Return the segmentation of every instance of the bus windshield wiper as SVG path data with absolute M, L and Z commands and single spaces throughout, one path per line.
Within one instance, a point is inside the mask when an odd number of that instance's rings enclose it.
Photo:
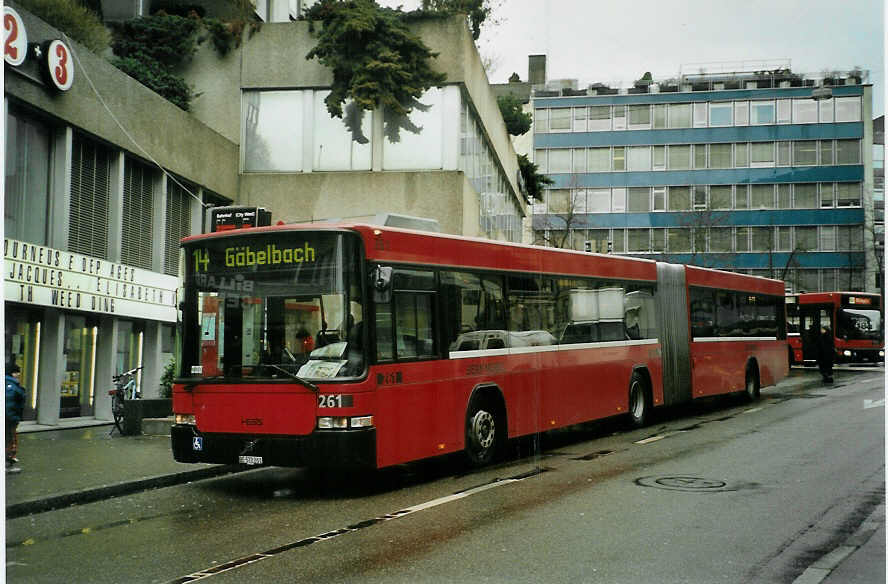
M 263 365 L 279 371 L 283 373 L 305 387 L 315 392 L 315 393 L 319 392 L 318 386 L 277 365 L 268 363 Z

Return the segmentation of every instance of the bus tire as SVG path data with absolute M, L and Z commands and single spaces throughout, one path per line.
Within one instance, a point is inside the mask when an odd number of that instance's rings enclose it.
M 747 401 L 755 401 L 759 399 L 760 395 L 760 383 L 757 365 L 753 362 L 751 362 L 747 365 L 745 377 L 745 387 L 744 396 Z
M 472 400 L 468 409 L 466 419 L 465 451 L 468 462 L 471 466 L 476 467 L 487 465 L 493 460 L 501 448 L 505 429 L 503 418 L 499 413 L 492 400 L 476 398 Z
M 630 426 L 634 428 L 640 428 L 646 426 L 649 422 L 652 405 L 651 394 L 647 381 L 644 375 L 638 371 L 634 371 L 630 379 L 629 386 L 629 402 L 628 409 Z

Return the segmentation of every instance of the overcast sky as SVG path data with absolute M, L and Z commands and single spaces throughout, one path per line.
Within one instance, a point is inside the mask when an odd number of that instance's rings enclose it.
M 856 67 L 869 71 L 874 88 L 873 107 L 874 117 L 884 114 L 885 44 L 884 0 L 754 0 L 736 1 L 714 0 L 684 0 L 677 2 L 647 0 L 493 0 L 497 23 L 483 31 L 479 44 L 482 56 L 493 60 L 495 68 L 488 72 L 491 83 L 504 83 L 513 72 L 527 80 L 527 57 L 531 54 L 546 54 L 548 79 L 578 79 L 580 88 L 597 81 L 627 87 L 649 70 L 655 80 L 678 76 L 679 72 L 699 72 L 700 63 L 707 63 L 711 72 L 724 63 L 744 61 L 790 62 L 793 72 L 819 74 L 826 70 L 849 70 Z M 419 0 L 379 0 L 383 4 L 408 10 L 418 7 Z

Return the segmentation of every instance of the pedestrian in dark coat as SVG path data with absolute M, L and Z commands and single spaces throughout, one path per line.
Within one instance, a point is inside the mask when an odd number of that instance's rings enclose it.
M 6 365 L 6 473 L 16 473 L 22 471 L 18 464 L 17 452 L 18 448 L 17 427 L 22 418 L 25 400 L 25 390 L 19 382 L 20 370 L 18 365 L 13 362 Z
M 831 331 L 828 327 L 821 327 L 821 331 L 818 340 L 817 361 L 820 372 L 824 382 L 833 382 L 833 365 L 835 357 L 835 350 L 834 343 Z

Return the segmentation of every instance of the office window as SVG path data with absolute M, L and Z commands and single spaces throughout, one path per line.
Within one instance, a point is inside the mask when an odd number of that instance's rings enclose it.
M 571 150 L 565 148 L 563 149 L 550 149 L 548 153 L 548 173 L 552 174 L 559 173 L 571 173 Z
M 69 251 L 99 258 L 107 258 L 109 244 L 108 229 L 109 225 L 111 185 L 112 178 L 111 167 L 115 154 L 102 144 L 75 132 L 72 147 L 68 245 Z
M 820 156 L 820 165 L 834 165 L 833 146 L 833 140 L 819 140 Z
M 796 246 L 800 251 L 817 251 L 817 227 L 795 227 L 794 231 Z
M 669 228 L 667 231 L 667 248 L 670 253 L 686 253 L 691 251 L 691 229 L 687 228 Z
M 834 98 L 835 104 L 835 122 L 850 122 L 861 121 L 861 111 L 860 98 L 856 96 L 854 97 L 842 97 Z
M 836 203 L 837 207 L 859 207 L 861 204 L 861 183 L 836 183 Z
M 691 128 L 692 104 L 687 104 L 668 104 L 668 128 Z
M 611 170 L 611 153 L 609 147 L 599 147 L 597 148 L 590 148 L 587 150 L 588 172 L 606 172 Z
M 576 132 L 582 132 L 586 131 L 587 107 L 574 107 L 573 110 L 573 124 L 572 129 Z
M 709 112 L 709 126 L 731 126 L 733 122 L 733 102 L 723 102 L 721 103 L 710 103 Z
M 750 166 L 755 167 L 763 167 L 774 166 L 774 142 L 759 142 L 750 144 Z
M 634 187 L 628 189 L 628 200 L 627 211 L 631 213 L 636 213 L 649 212 L 651 209 L 650 192 L 650 188 L 644 187 Z
M 610 189 L 606 188 L 593 188 L 587 190 L 587 205 L 589 213 L 609 213 L 611 210 Z
M 613 170 L 617 171 L 621 171 L 625 170 L 625 147 L 619 146 L 614 146 L 613 149 Z
M 612 212 L 625 212 L 626 208 L 626 188 L 612 188 Z
M 736 185 L 735 192 L 735 200 L 734 209 L 749 209 L 748 189 L 748 185 Z
M 155 173 L 152 167 L 141 163 L 127 156 L 125 160 L 123 196 L 121 247 L 121 262 L 129 265 L 151 270 L 153 266 L 153 238 L 154 224 L 153 220 Z
M 734 126 L 743 126 L 748 125 L 749 111 L 749 102 L 743 101 L 736 101 L 734 104 Z
M 661 145 L 659 146 L 653 146 L 653 170 L 662 170 L 666 168 L 666 162 L 665 164 L 666 154 L 666 147 Z
M 573 172 L 576 173 L 582 173 L 586 172 L 586 157 L 584 148 L 573 148 L 572 164 Z
M 710 205 L 713 210 L 728 210 L 732 208 L 732 187 L 729 185 L 714 185 L 710 187 Z
M 819 121 L 822 123 L 830 123 L 834 121 L 834 100 L 832 98 L 819 101 Z
M 797 124 L 810 123 L 818 123 L 818 107 L 817 102 L 809 98 L 792 99 L 792 121 Z
M 646 129 L 651 127 L 651 105 L 629 105 L 629 129 Z
M 626 129 L 626 105 L 613 105 L 613 130 L 622 130 Z
M 666 187 L 653 187 L 652 204 L 652 211 L 665 211 Z
M 639 229 L 628 229 L 628 243 L 627 252 L 646 252 L 650 251 L 650 230 L 646 228 L 641 228 Z
M 706 210 L 708 206 L 707 203 L 707 187 L 702 185 L 691 186 L 692 192 L 693 206 L 694 210 Z
M 571 198 L 573 206 L 573 213 L 584 213 L 588 212 L 587 203 L 587 193 L 586 189 L 576 189 L 572 191 Z
M 47 217 L 48 213 L 52 143 L 52 133 L 49 127 L 38 121 L 13 111 L 11 107 L 6 117 L 5 180 L 4 207 L 5 221 L 5 237 L 42 245 L 47 244 Z
M 820 226 L 820 251 L 836 251 L 836 241 L 835 226 Z
M 861 164 L 860 151 L 860 140 L 836 140 L 835 145 L 836 164 Z
M 790 123 L 792 112 L 792 104 L 791 100 L 786 99 L 777 100 L 777 123 L 782 124 Z
M 628 148 L 628 171 L 648 171 L 652 169 L 651 150 L 651 146 L 634 146 Z
M 313 127 L 313 170 L 325 171 L 371 170 L 372 146 L 370 142 L 362 144 L 352 139 L 352 133 L 343 123 L 342 119 L 331 117 L 326 109 L 325 99 L 331 91 L 314 91 Z M 441 152 L 439 146 L 436 152 L 434 146 L 429 149 L 430 157 L 418 162 L 432 168 L 441 168 Z M 440 129 L 441 108 L 438 107 L 435 115 L 427 123 L 412 119 L 430 133 L 435 133 L 435 122 Z M 372 116 L 368 111 L 361 122 L 361 132 L 369 139 L 372 135 Z M 438 93 L 432 93 L 433 101 L 428 103 L 423 97 L 423 103 L 438 105 L 441 101 L 442 95 Z M 401 161 L 400 168 L 408 168 L 416 161 Z M 389 165 L 391 165 L 392 150 L 388 149 Z M 413 142 L 414 147 L 427 141 Z
M 832 269 L 826 269 L 821 271 L 822 287 L 822 291 L 829 291 L 836 290 L 839 288 L 836 284 L 836 270 Z
M 607 131 L 611 129 L 611 106 L 608 105 L 604 106 L 590 106 L 588 114 L 588 131 Z
M 792 227 L 782 226 L 777 228 L 777 251 L 792 251 Z
M 609 230 L 605 229 L 591 229 L 586 233 L 591 246 L 591 252 L 604 254 L 608 252 Z
M 690 168 L 690 145 L 670 145 L 668 148 L 668 169 L 673 170 L 684 170 Z
M 685 211 L 690 210 L 690 187 L 684 186 L 670 186 L 668 194 L 668 211 Z
M 694 127 L 706 127 L 708 120 L 708 107 L 706 102 L 699 102 L 693 104 Z
M 792 143 L 787 141 L 780 141 L 776 143 L 777 153 L 777 166 L 787 166 L 791 165 L 791 149 Z
M 709 144 L 709 167 L 714 169 L 733 168 L 732 153 L 733 145 L 729 143 L 730 144 Z
M 664 252 L 666 248 L 666 244 L 665 240 L 666 234 L 666 230 L 662 228 L 653 228 L 651 231 L 651 250 L 654 252 Z
M 742 226 L 736 228 L 735 241 L 735 248 L 737 252 L 746 252 L 750 251 L 749 242 L 749 227 Z
M 548 212 L 551 213 L 563 214 L 569 211 L 569 205 L 570 189 L 551 189 L 547 191 L 548 193 Z
M 819 183 L 819 206 L 822 208 L 830 208 L 834 206 L 834 200 L 833 183 Z
M 774 185 L 751 185 L 750 192 L 750 209 L 772 209 L 774 206 Z
M 792 201 L 791 184 L 778 184 L 777 186 L 778 196 L 778 209 L 792 209 Z
M 544 149 L 536 149 L 534 152 L 534 158 L 533 162 L 537 165 L 539 172 L 543 174 L 548 173 L 548 151 Z
M 692 229 L 693 245 L 694 245 L 693 250 L 696 252 L 702 253 L 707 251 L 707 245 L 706 247 L 707 239 L 708 229 L 704 227 L 695 227 Z
M 192 234 L 191 225 L 191 207 L 193 199 L 183 186 L 178 185 L 170 177 L 167 182 L 166 221 L 166 231 L 164 239 L 164 273 L 177 276 L 179 267 L 179 246 L 182 238 Z M 197 189 L 192 185 L 187 185 L 188 190 L 193 192 Z
M 750 102 L 750 125 L 760 125 L 775 124 L 775 106 L 774 101 L 768 100 L 770 101 L 754 101 Z
M 544 133 L 548 132 L 548 108 L 535 108 L 534 113 L 533 124 L 535 133 Z
M 814 140 L 810 140 L 808 141 L 797 141 L 793 142 L 793 164 L 797 166 L 817 165 L 817 149 L 818 143 Z
M 863 225 L 851 225 L 849 226 L 838 226 L 838 230 L 837 235 L 838 239 L 837 244 L 839 250 L 855 251 L 859 251 L 863 250 Z
M 612 229 L 612 251 L 615 253 L 621 253 L 625 252 L 625 229 Z
M 571 108 L 553 108 L 549 110 L 549 130 L 551 131 L 570 130 L 571 126 Z
M 747 167 L 749 164 L 749 152 L 748 143 L 736 143 L 734 146 L 735 162 L 735 166 L 739 168 L 742 167 Z
M 654 114 L 653 115 L 653 127 L 657 129 L 667 128 L 667 104 L 655 104 L 653 107 Z
M 751 241 L 751 251 L 773 251 L 773 229 L 770 227 L 750 227 Z
M 303 146 L 304 122 L 303 101 L 307 95 L 310 100 L 311 91 L 243 91 L 244 121 L 244 170 L 248 172 L 301 172 L 303 168 Z
M 815 208 L 819 206 L 817 198 L 817 183 L 806 183 L 804 184 L 796 184 L 793 186 L 794 194 L 794 208 Z
M 694 163 L 694 169 L 705 169 L 707 166 L 707 144 L 697 144 L 693 145 Z
M 733 236 L 733 229 L 729 227 L 712 227 L 709 231 L 710 234 L 709 247 L 710 252 L 732 252 Z

